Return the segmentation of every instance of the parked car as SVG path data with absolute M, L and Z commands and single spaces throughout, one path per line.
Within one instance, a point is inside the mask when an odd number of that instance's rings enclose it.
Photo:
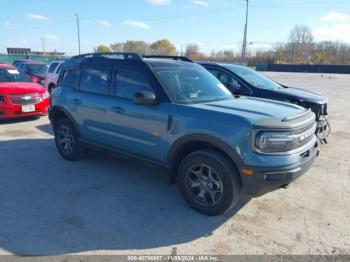
M 30 76 L 32 80 L 38 83 L 43 84 L 48 66 L 46 63 L 38 62 L 39 61 L 26 60 L 28 61 L 23 61 L 16 63 L 16 67 L 18 68 L 25 73 Z
M 56 87 L 58 78 L 63 64 L 66 60 L 58 60 L 54 61 L 50 64 L 45 77 L 44 82 L 44 87 L 51 93 L 54 88 Z
M 311 166 L 320 151 L 314 131 L 316 127 L 315 114 L 311 111 L 297 105 L 278 101 L 244 97 L 235 98 L 223 84 L 201 66 L 181 58 L 143 58 L 133 53 L 109 53 L 107 54 L 87 54 L 74 57 L 64 64 L 57 87 L 53 90 L 49 115 L 53 127 L 57 149 L 63 158 L 70 160 L 78 160 L 87 147 L 109 150 L 120 155 L 159 166 L 169 171 L 172 182 L 177 182 L 181 193 L 190 206 L 200 212 L 210 215 L 220 214 L 236 203 L 242 194 L 256 197 L 287 185 L 307 171 Z
M 20 63 L 31 61 L 32 60 L 24 59 L 20 59 L 18 60 L 14 60 L 12 64 L 13 66 L 18 67 L 16 66 Z
M 327 143 L 327 137 L 329 136 L 331 129 L 328 120 L 328 112 L 327 108 L 328 100 L 326 97 L 304 89 L 285 86 L 280 84 L 257 72 L 246 67 L 237 65 L 211 62 L 198 62 L 203 66 L 222 82 L 233 94 L 238 95 L 250 96 L 277 100 L 289 102 L 311 109 L 315 114 L 317 123 L 316 133 L 321 142 Z
M 0 119 L 4 119 L 22 117 L 30 117 L 43 115 L 48 113 L 49 101 L 49 94 L 42 86 L 32 81 L 28 76 L 21 72 L 15 67 L 11 65 L 0 64 Z

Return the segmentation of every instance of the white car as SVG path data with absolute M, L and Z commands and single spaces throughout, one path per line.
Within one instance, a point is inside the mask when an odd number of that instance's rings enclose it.
M 59 75 L 63 64 L 66 60 L 56 60 L 51 63 L 47 71 L 44 81 L 44 87 L 51 93 L 54 88 L 56 87 Z

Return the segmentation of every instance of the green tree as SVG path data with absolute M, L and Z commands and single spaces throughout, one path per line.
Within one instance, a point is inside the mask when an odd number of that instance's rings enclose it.
M 100 45 L 96 48 L 95 52 L 100 53 L 107 53 L 112 51 L 110 47 L 106 45 L 102 45 L 104 44 Z
M 166 39 L 162 39 L 155 42 L 150 45 L 151 52 L 154 54 L 161 55 L 170 55 L 175 53 L 176 52 L 176 48 L 170 41 Z

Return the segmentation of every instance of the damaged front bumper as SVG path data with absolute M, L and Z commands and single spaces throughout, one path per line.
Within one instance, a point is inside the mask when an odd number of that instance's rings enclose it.
M 316 133 L 317 137 L 320 141 L 323 145 L 323 143 L 327 143 L 327 139 L 329 136 L 331 132 L 331 127 L 329 123 L 328 117 L 326 116 L 320 116 L 320 117 L 317 123 Z

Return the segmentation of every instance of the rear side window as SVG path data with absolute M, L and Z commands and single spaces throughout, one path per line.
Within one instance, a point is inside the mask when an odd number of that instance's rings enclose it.
M 61 63 L 58 67 L 56 73 L 58 75 L 61 73 L 62 67 L 64 63 Z
M 153 92 L 153 90 L 149 83 L 143 75 L 143 74 L 135 70 L 129 69 L 118 69 L 116 75 L 117 73 L 117 82 L 115 88 L 115 93 L 117 97 L 125 98 L 128 99 L 132 99 L 137 91 L 149 91 Z
M 109 83 L 108 79 L 109 71 L 107 68 L 98 68 L 86 67 L 83 71 L 82 76 L 81 74 L 80 90 L 83 91 L 99 94 L 104 95 L 108 95 L 109 93 Z
M 59 63 L 52 63 L 49 68 L 48 71 L 48 73 L 53 73 L 55 70 L 58 64 Z
M 64 71 L 62 77 L 60 78 L 59 85 L 61 86 L 77 88 L 79 84 L 80 76 L 80 68 L 76 67 L 77 68 L 69 69 Z

